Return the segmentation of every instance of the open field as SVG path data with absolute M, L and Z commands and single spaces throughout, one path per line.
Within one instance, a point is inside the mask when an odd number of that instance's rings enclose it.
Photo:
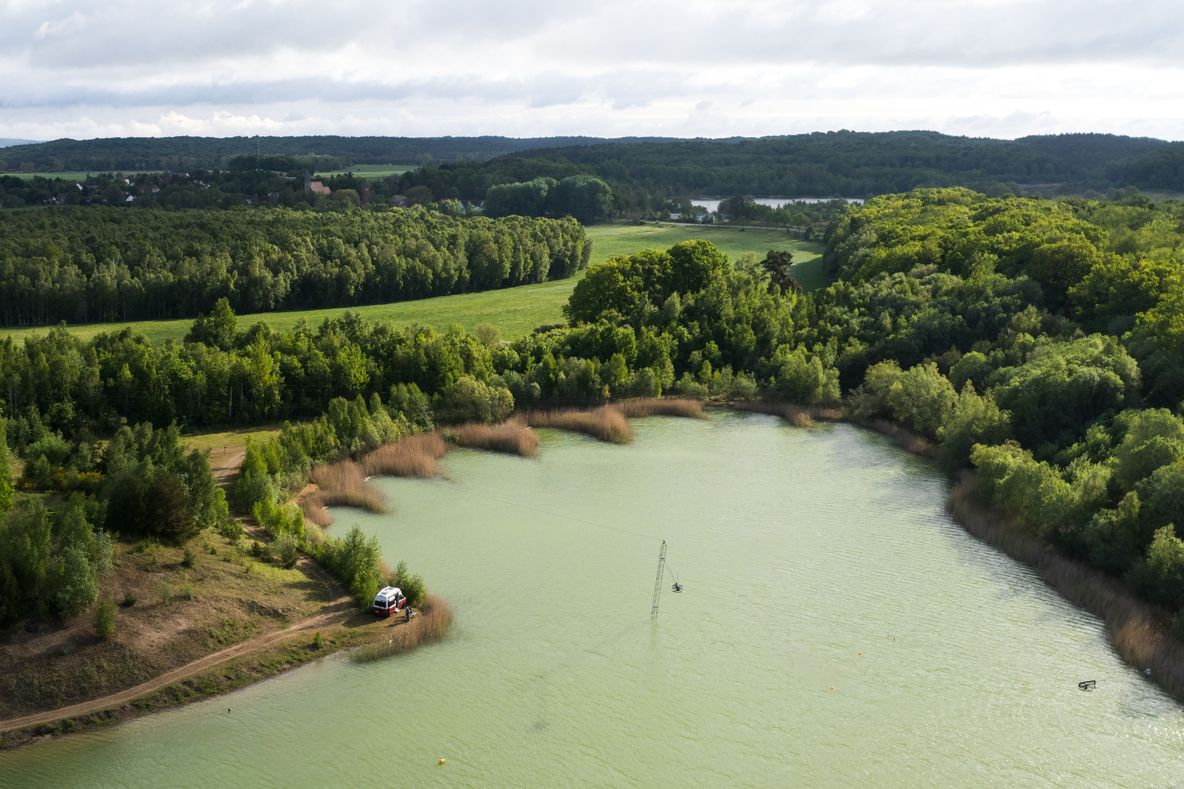
M 364 178 L 382 178 L 394 175 L 399 175 L 409 170 L 415 169 L 416 165 L 408 164 L 359 164 L 348 168 L 336 170 L 316 172 L 316 177 L 323 177 L 347 174 L 351 173 L 356 176 Z
M 84 180 L 90 176 L 98 173 L 96 172 L 80 171 L 41 171 L 39 172 L 8 172 L 0 173 L 0 176 L 6 176 L 20 178 L 26 180 L 30 180 L 36 177 L 49 178 L 47 179 Z
M 514 339 L 528 334 L 537 326 L 562 322 L 562 308 L 579 278 L 572 278 L 519 287 L 388 304 L 246 315 L 239 316 L 239 329 L 261 321 L 278 330 L 290 330 L 303 319 L 311 325 L 352 312 L 367 320 L 386 321 L 401 325 L 422 324 L 442 329 L 456 323 L 470 330 L 481 322 L 498 326 L 504 339 Z M 666 248 L 682 240 L 705 239 L 716 243 L 731 259 L 748 252 L 762 256 L 771 248 L 790 248 L 797 261 L 794 272 L 805 288 L 812 289 L 826 284 L 821 264 L 821 245 L 796 240 L 779 230 L 660 224 L 606 224 L 588 228 L 588 235 L 593 241 L 593 263 L 646 248 Z M 130 326 L 154 341 L 183 338 L 193 323 L 191 319 L 76 325 L 70 330 L 84 339 Z M 10 336 L 18 340 L 48 331 L 45 327 L 0 330 L 0 337 Z

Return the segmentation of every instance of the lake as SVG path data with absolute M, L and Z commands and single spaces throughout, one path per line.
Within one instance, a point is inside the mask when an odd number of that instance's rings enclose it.
M 852 204 L 861 204 L 865 201 L 861 198 L 838 198 L 804 197 L 785 198 L 781 197 L 764 197 L 752 199 L 754 203 L 773 208 L 779 208 L 789 204 L 798 203 L 810 204 L 825 203 L 835 199 L 840 199 Z M 722 198 L 692 198 L 690 201 L 692 205 L 702 207 L 713 213 L 718 211 Z
M 932 467 L 877 436 L 845 424 L 796 429 L 763 415 L 716 413 L 709 420 L 639 419 L 632 446 L 605 445 L 573 435 L 542 430 L 542 453 L 536 460 L 458 450 L 445 459 L 446 477 L 432 480 L 382 480 L 392 508 L 386 516 L 338 510 L 339 530 L 355 522 L 380 539 L 389 560 L 405 559 L 457 612 L 451 638 L 403 657 L 360 665 L 339 654 L 233 694 L 113 727 L 0 754 L 0 786 L 38 786 L 733 786 L 1174 786 L 1184 784 L 1184 711 L 1114 655 L 1097 620 L 1063 601 L 1026 568 L 970 537 L 944 514 L 947 480 Z M 668 565 L 656 623 L 650 617 L 659 545 L 668 542 Z M 1084 679 L 1098 680 L 1092 693 L 1076 687 Z

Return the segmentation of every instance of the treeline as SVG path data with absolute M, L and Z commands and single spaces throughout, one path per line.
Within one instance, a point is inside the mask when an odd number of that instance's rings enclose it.
M 1180 611 L 1184 606 L 1184 289 L 1184 211 L 1181 206 L 989 198 L 964 190 L 928 190 L 878 198 L 844 216 L 830 237 L 826 257 L 838 281 L 814 299 L 815 321 L 804 341 L 810 347 L 829 350 L 844 385 L 854 388 L 853 407 L 866 418 L 887 417 L 935 440 L 948 467 L 975 466 L 983 495 L 1048 543 L 1126 581 L 1148 599 Z
M 1030 526 L 1035 535 L 1126 580 L 1148 598 L 1178 610 L 1184 606 L 1184 543 L 1177 529 L 1184 511 L 1184 209 L 1178 204 L 991 198 L 963 189 L 922 190 L 879 198 L 846 212 L 828 234 L 826 265 L 835 281 L 827 289 L 804 295 L 792 279 L 790 255 L 773 251 L 731 262 L 706 241 L 644 251 L 593 267 L 576 286 L 565 310 L 569 324 L 504 344 L 488 334 L 370 325 L 350 317 L 283 334 L 258 325 L 240 331 L 226 307 L 196 323 L 187 342 L 157 346 L 126 332 L 81 342 L 58 330 L 22 345 L 0 343 L 0 407 L 9 415 L 8 438 L 30 463 L 32 447 L 46 430 L 80 442 L 107 434 L 122 420 L 193 424 L 260 422 L 319 415 L 335 397 L 342 427 L 310 429 L 306 450 L 287 446 L 277 462 L 263 458 L 262 475 L 300 467 L 345 444 L 365 446 L 369 436 L 395 432 L 397 410 L 409 423 L 443 415 L 456 419 L 499 419 L 507 410 L 674 393 L 750 398 L 762 395 L 808 404 L 837 402 L 845 394 L 856 413 L 867 419 L 889 418 L 935 440 L 950 470 L 974 466 L 986 497 Z M 306 442 L 296 427 L 284 441 Z
M 495 184 L 586 174 L 600 176 L 612 185 L 618 210 L 628 215 L 649 215 L 661 211 L 670 197 L 751 195 L 864 197 L 928 186 L 965 185 L 1002 194 L 1028 187 L 1076 192 L 1129 186 L 1184 192 L 1184 143 L 1096 134 L 1077 134 L 1021 138 L 1013 141 L 948 136 L 932 132 L 863 133 L 843 131 L 779 137 L 639 142 L 542 150 L 507 155 L 485 162 L 457 162 L 428 166 L 402 175 L 400 186 L 423 185 L 438 195 L 478 201 Z
M 341 168 L 360 163 L 402 163 L 415 164 L 435 160 L 485 159 L 509 153 L 537 148 L 610 143 L 607 139 L 584 137 L 513 138 L 496 136 L 419 138 L 366 136 L 365 137 L 322 136 L 209 137 L 107 138 L 85 140 L 65 139 L 0 148 L 0 172 L 72 171 L 139 172 L 150 170 L 221 169 L 237 157 L 278 156 L 303 158 L 313 156 L 327 157 Z
M 100 208 L 10 212 L 0 222 L 0 322 L 13 325 L 190 317 L 209 310 L 222 297 L 241 312 L 379 303 L 503 287 L 569 276 L 585 265 L 591 249 L 582 229 L 574 220 L 459 218 L 422 208 L 380 212 L 317 213 L 306 211 L 124 211 Z

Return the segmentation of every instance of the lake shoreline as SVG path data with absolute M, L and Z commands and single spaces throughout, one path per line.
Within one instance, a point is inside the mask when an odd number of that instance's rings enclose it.
M 1036 571 L 1046 585 L 1071 604 L 1102 621 L 1110 647 L 1123 661 L 1184 706 L 1184 641 L 1172 631 L 1170 613 L 1137 597 L 1124 583 L 1035 539 L 1017 524 L 981 499 L 973 470 L 964 470 L 960 478 L 952 484 L 946 502 L 946 512 L 967 533 L 994 549 Z M 858 420 L 841 410 L 764 401 L 749 401 L 727 406 L 738 410 L 779 416 L 794 426 L 805 427 L 814 419 L 851 424 L 882 435 L 907 452 L 931 461 L 937 457 L 936 446 L 929 439 L 888 420 Z

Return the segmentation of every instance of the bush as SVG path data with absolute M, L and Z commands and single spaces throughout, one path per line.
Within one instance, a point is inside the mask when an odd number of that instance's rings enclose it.
M 424 602 L 426 590 L 422 577 L 409 571 L 405 562 L 400 561 L 395 569 L 390 582 L 402 591 L 410 605 L 418 608 Z
M 105 598 L 98 603 L 94 618 L 94 628 L 96 636 L 104 640 L 112 638 L 116 631 L 116 606 L 113 600 L 109 598 Z
M 296 538 L 289 534 L 283 534 L 275 540 L 272 546 L 272 553 L 277 564 L 285 568 L 291 568 L 295 566 L 300 556 L 300 547 Z
M 514 399 L 509 389 L 503 386 L 491 386 L 466 375 L 460 377 L 438 394 L 433 404 L 436 421 L 453 424 L 466 422 L 499 423 L 507 418 L 514 408 Z

